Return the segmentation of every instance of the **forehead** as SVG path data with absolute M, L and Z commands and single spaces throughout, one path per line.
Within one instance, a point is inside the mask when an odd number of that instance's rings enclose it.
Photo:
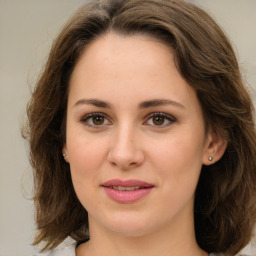
M 115 34 L 113 31 L 91 42 L 85 47 L 84 51 L 80 57 L 76 66 L 75 69 L 79 69 L 80 64 L 83 63 L 84 67 L 88 67 L 93 68 L 93 66 L 101 67 L 97 72 L 107 71 L 111 68 L 116 69 L 116 73 L 120 70 L 122 66 L 126 65 L 126 71 L 128 66 L 133 72 L 135 65 L 139 66 L 140 65 L 145 69 L 139 69 L 140 72 L 144 70 L 152 64 L 160 64 L 160 62 L 165 62 L 165 64 L 169 66 L 173 64 L 173 53 L 171 47 L 168 46 L 160 41 L 148 36 L 142 35 L 137 35 L 127 36 Z
M 165 44 L 147 36 L 136 35 L 134 36 L 122 36 L 111 33 L 104 36 L 90 43 L 85 49 L 75 67 L 70 80 L 70 97 L 85 95 L 84 96 L 110 98 L 114 95 L 120 98 L 134 97 L 134 95 L 139 95 L 144 94 L 146 100 L 150 100 L 147 98 L 162 98 L 163 95 L 173 97 L 180 101 L 185 101 L 194 93 L 193 90 L 180 75 L 175 65 L 173 50 Z

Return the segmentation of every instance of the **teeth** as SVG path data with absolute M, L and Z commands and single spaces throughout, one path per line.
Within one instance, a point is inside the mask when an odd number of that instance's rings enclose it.
M 130 191 L 140 189 L 140 186 L 127 187 L 121 186 L 113 186 L 112 188 L 119 191 Z

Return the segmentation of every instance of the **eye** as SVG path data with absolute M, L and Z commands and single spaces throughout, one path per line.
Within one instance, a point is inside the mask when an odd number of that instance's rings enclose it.
M 144 122 L 144 124 L 152 126 L 156 126 L 160 128 L 165 127 L 170 125 L 177 120 L 173 117 L 164 113 L 151 113 L 147 118 L 146 122 Z
M 81 122 L 90 127 L 95 127 L 99 126 L 99 127 L 111 124 L 111 123 L 108 119 L 105 114 L 101 113 L 92 113 L 87 115 L 81 119 Z

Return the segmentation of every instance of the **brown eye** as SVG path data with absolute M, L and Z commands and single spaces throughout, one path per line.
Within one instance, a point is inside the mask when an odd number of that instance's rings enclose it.
M 163 125 L 165 121 L 165 118 L 161 116 L 155 116 L 152 118 L 152 122 L 155 124 L 153 125 Z
M 84 124 L 89 127 L 100 128 L 100 127 L 104 127 L 111 124 L 111 122 L 106 116 L 104 113 L 91 113 L 82 118 L 81 121 Z
M 92 119 L 93 124 L 96 125 L 100 125 L 104 124 L 105 117 L 103 116 L 94 116 Z
M 166 127 L 170 125 L 176 121 L 176 119 L 170 115 L 165 113 L 160 112 L 158 113 L 151 113 L 148 117 L 146 121 L 144 123 L 145 125 L 154 126 L 152 127 L 162 128 Z

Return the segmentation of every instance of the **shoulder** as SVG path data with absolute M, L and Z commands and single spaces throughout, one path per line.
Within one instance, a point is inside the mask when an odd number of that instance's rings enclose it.
M 76 256 L 75 249 L 76 251 L 76 243 L 73 243 L 73 244 L 67 247 L 62 248 L 58 249 L 56 249 L 49 251 L 41 253 L 35 254 L 32 256 Z

